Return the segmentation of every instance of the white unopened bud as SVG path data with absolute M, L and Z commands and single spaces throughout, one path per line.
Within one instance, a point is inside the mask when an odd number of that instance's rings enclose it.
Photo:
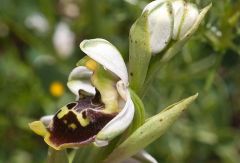
M 151 52 L 154 54 L 161 52 L 167 46 L 171 39 L 175 40 L 179 40 L 183 39 L 196 22 L 198 18 L 199 14 L 199 12 L 195 5 L 191 3 L 188 3 L 182 0 L 171 1 L 165 0 L 157 0 L 150 3 L 144 8 L 143 12 L 148 12 L 148 27 L 150 43 Z
M 173 22 L 170 3 L 166 2 L 164 1 L 166 0 L 158 0 L 150 3 L 144 8 L 143 12 L 148 11 L 149 15 L 148 16 L 148 28 L 150 36 L 150 47 L 153 54 L 155 54 L 163 50 L 171 39 Z

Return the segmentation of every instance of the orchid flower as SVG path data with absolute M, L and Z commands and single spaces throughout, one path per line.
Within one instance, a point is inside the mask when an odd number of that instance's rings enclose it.
M 80 45 L 81 50 L 88 56 L 78 62 L 78 67 L 74 68 L 70 74 L 67 85 L 72 93 L 76 94 L 76 101 L 70 103 L 64 106 L 53 115 L 43 117 L 38 121 L 30 123 L 30 128 L 36 133 L 44 137 L 44 141 L 50 146 L 57 150 L 69 147 L 77 147 L 94 142 L 95 145 L 100 146 L 106 146 L 109 142 L 111 140 L 123 132 L 129 126 L 133 119 L 134 113 L 134 105 L 132 101 L 128 87 L 128 75 L 126 66 L 120 52 L 109 42 L 103 39 L 83 40 Z

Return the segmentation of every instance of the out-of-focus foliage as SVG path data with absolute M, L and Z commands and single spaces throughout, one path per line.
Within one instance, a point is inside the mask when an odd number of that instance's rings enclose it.
M 20 0 L 1 0 L 0 7 L 0 135 L 1 142 L 0 149 L 0 162 L 24 163 L 33 162 L 44 162 L 47 154 L 47 146 L 40 137 L 33 134 L 29 129 L 27 124 L 33 120 L 38 119 L 41 115 L 54 113 L 57 109 L 75 97 L 66 88 L 67 75 L 83 55 L 78 46 L 83 39 L 102 37 L 108 40 L 117 46 L 127 61 L 128 45 L 128 35 L 130 27 L 141 12 L 143 6 L 150 1 L 130 0 L 117 1 L 113 0 L 58 0 L 54 1 L 44 0 Z M 212 0 L 213 6 L 201 27 L 195 35 L 175 58 L 162 68 L 152 85 L 145 95 L 144 99 L 147 115 L 155 114 L 168 105 L 199 91 L 199 98 L 195 103 L 173 127 L 169 132 L 151 145 L 146 149 L 160 162 L 221 162 L 228 163 L 240 161 L 240 77 L 240 0 Z M 203 7 L 208 4 L 211 0 L 191 0 Z M 60 32 L 56 32 L 58 28 Z

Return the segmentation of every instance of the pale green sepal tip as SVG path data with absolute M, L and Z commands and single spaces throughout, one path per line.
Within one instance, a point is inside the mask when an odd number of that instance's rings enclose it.
M 129 137 L 112 152 L 107 159 L 106 162 L 120 162 L 125 159 L 130 157 L 135 154 L 139 151 L 144 148 L 158 138 L 165 133 L 168 128 L 174 123 L 181 114 L 198 96 L 198 94 L 196 94 L 192 96 L 185 99 L 181 101 L 176 104 L 172 105 L 172 107 L 168 107 L 158 114 L 150 118 Z

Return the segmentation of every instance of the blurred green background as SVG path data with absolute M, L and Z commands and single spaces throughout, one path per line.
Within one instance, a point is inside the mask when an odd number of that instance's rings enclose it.
M 47 154 L 47 146 L 42 139 L 29 130 L 28 123 L 44 115 L 53 113 L 60 107 L 75 98 L 66 87 L 67 76 L 76 63 L 83 55 L 78 46 L 83 39 L 98 38 L 105 38 L 117 46 L 127 61 L 128 47 L 128 35 L 130 27 L 140 14 L 143 6 L 151 1 L 143 0 L 23 0 L 0 0 L 0 127 L 0 162 L 19 163 L 36 163 L 44 162 Z M 205 162 L 210 163 L 235 163 L 240 162 L 240 61 L 240 0 L 212 0 L 213 6 L 199 30 L 177 56 L 161 69 L 144 99 L 146 109 L 149 116 L 155 114 L 168 105 L 199 91 L 199 98 L 166 134 L 146 148 L 159 162 L 186 163 L 184 162 L 200 163 Z M 201 8 L 208 4 L 211 0 L 192 0 Z

